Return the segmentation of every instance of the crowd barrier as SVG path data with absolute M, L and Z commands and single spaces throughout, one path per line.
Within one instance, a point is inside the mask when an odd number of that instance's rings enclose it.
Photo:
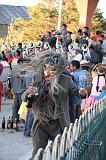
M 66 127 L 62 135 L 57 135 L 54 141 L 48 141 L 48 143 L 44 151 L 41 147 L 38 151 L 34 159 L 35 160 L 105 160 L 106 158 L 106 150 L 105 152 L 106 144 L 106 97 L 105 97 L 102 99 L 93 106 L 92 106 L 80 116 L 80 118 L 76 120 L 74 124 L 70 124 L 70 127 L 68 128 Z

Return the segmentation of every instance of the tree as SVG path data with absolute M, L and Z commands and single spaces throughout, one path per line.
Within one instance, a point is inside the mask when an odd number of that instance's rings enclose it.
M 96 9 L 95 13 L 93 17 L 93 21 L 92 28 L 95 33 L 96 30 L 105 31 L 106 31 L 106 20 L 103 16 L 103 12 L 100 11 L 100 9 Z
M 14 23 L 10 24 L 9 29 L 9 33 L 7 37 L 7 41 L 15 41 L 17 44 L 19 41 L 23 42 L 23 41 L 27 43 L 32 42 L 37 43 L 35 42 L 39 39 L 39 35 L 40 33 L 44 33 L 44 35 L 47 31 L 51 31 L 53 29 L 57 29 L 58 15 L 58 5 L 59 0 L 44 0 L 44 3 L 41 3 L 33 7 L 30 7 L 28 10 L 29 16 L 29 20 L 17 19 L 16 20 Z M 76 5 L 74 0 L 65 0 L 63 1 L 62 12 L 62 23 L 66 23 L 68 27 L 68 30 L 74 32 L 78 29 L 79 15 L 77 10 Z M 105 30 L 106 32 L 106 19 L 104 19 L 103 14 L 99 9 L 97 9 L 93 18 L 93 26 L 92 24 L 93 31 L 98 30 Z
M 10 41 L 14 40 L 16 43 L 20 41 L 29 42 L 36 42 L 38 40 L 39 36 L 40 33 L 44 33 L 44 34 L 48 31 L 54 29 L 56 29 L 57 21 L 57 11 L 55 7 L 51 3 L 52 8 L 50 8 L 50 1 L 49 1 L 47 6 L 47 2 L 46 4 L 41 3 L 35 6 L 28 9 L 29 17 L 30 19 L 26 21 L 26 20 L 21 19 L 17 19 L 14 23 L 15 24 L 10 24 L 9 28 L 9 32 L 8 39 L 10 39 Z
M 62 22 L 67 24 L 68 25 L 68 29 L 71 31 L 76 31 L 78 28 L 79 15 L 77 10 L 76 5 L 74 0 L 64 0 L 62 11 Z
M 53 29 L 57 29 L 58 15 L 58 3 L 55 2 L 59 0 L 45 0 L 44 3 L 41 3 L 35 6 L 28 9 L 29 17 L 30 18 L 28 21 L 21 19 L 17 19 L 14 23 L 9 26 L 9 34 L 7 37 L 8 41 L 10 40 L 11 42 L 13 39 L 16 43 L 20 41 L 28 42 L 32 42 L 31 41 L 35 42 L 38 40 L 40 32 L 45 34 L 48 31 Z M 62 23 L 66 23 L 68 25 L 68 29 L 71 31 L 75 31 L 77 26 L 78 26 L 78 13 L 75 5 L 74 0 L 65 0 L 63 4 L 62 11 Z M 57 7 L 56 5 L 57 3 Z

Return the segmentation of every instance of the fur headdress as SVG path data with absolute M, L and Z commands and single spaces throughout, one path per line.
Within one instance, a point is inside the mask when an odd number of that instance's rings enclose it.
M 32 75 L 35 76 L 35 81 L 38 81 L 39 78 L 39 81 L 43 81 L 42 80 L 43 77 L 44 79 L 43 74 L 44 69 L 46 69 L 46 67 L 50 69 L 48 70 L 57 70 L 57 72 L 58 74 L 64 71 L 64 70 L 66 66 L 65 60 L 61 53 L 59 54 L 55 53 L 57 52 L 49 51 L 48 50 L 46 51 L 36 53 L 35 57 L 33 57 L 31 62 L 25 65 L 22 65 L 20 71 L 22 72 L 26 71 L 26 72 L 30 71 L 31 72 L 32 70 Z
M 57 75 L 64 71 L 66 62 L 65 64 L 64 58 L 63 58 L 61 53 L 59 54 L 55 53 L 51 51 L 42 51 L 44 52 L 39 52 L 32 60 L 30 65 L 28 68 L 26 67 L 23 68 L 22 71 L 27 70 L 29 67 L 32 72 L 33 78 L 33 82 L 32 82 L 34 86 L 37 86 L 38 90 L 38 96 L 35 96 L 33 103 L 33 111 L 41 122 L 47 122 L 52 119 L 57 119 L 57 117 L 61 116 L 59 112 L 58 114 L 58 104 L 56 103 L 55 96 L 57 96 L 58 95 L 60 90 L 64 89 L 59 85 L 57 79 L 59 78 L 56 78 L 57 76 L 52 80 L 49 82 L 44 79 L 44 73 L 45 69 L 48 69 L 52 71 L 56 70 L 56 73 Z

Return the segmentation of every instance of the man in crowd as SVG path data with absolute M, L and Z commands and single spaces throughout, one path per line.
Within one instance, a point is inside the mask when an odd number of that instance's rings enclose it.
M 88 33 L 88 37 L 90 37 L 90 34 L 89 27 L 85 26 L 83 29 L 83 32 L 87 32 Z
M 16 118 L 18 122 L 19 121 L 19 117 L 18 112 L 22 102 L 21 98 L 22 94 L 25 90 L 26 89 L 24 81 L 24 76 L 20 74 L 21 65 L 22 65 L 19 59 L 17 62 L 17 65 L 12 68 L 12 86 L 14 93 L 14 104 L 13 113 L 13 117 L 15 120 Z
M 77 96 L 73 95 L 70 97 L 70 118 L 72 123 L 74 123 L 75 119 L 78 119 L 81 113 L 81 98 L 78 94 Z M 80 66 L 80 62 L 76 60 L 74 60 L 71 62 L 70 69 L 71 73 L 73 78 L 73 80 L 78 87 L 80 88 L 79 81 L 80 72 L 81 72 Z
M 86 90 L 88 94 L 88 97 L 90 95 L 92 86 L 92 78 L 91 74 L 89 70 L 89 65 L 88 61 L 84 60 L 83 59 L 80 63 L 80 67 L 81 69 L 79 77 L 79 84 L 80 88 L 82 88 L 86 89 Z
M 21 55 L 22 55 L 23 50 L 22 45 L 22 43 L 18 43 L 17 51 L 18 50 L 19 50 Z
M 79 63 L 82 59 L 83 58 L 81 53 L 81 49 L 78 47 L 76 48 L 75 49 L 75 55 L 73 59 L 74 60 L 79 61 Z
M 62 42 L 63 46 L 65 44 L 67 44 L 67 32 L 68 34 L 67 25 L 66 24 L 62 24 L 62 35 L 61 33 Z
M 82 29 L 78 29 L 76 37 L 76 43 L 78 43 L 78 47 L 80 45 L 82 37 L 83 31 L 82 33 Z
M 95 47 L 95 51 L 97 55 L 97 63 L 102 63 L 103 59 L 103 45 L 102 47 L 103 41 L 102 40 L 98 40 Z

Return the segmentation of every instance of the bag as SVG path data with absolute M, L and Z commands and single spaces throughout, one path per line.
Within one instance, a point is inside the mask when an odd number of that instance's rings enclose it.
M 27 106 L 27 103 L 23 101 L 20 107 L 18 114 L 19 114 L 20 118 L 26 121 L 27 109 L 26 104 Z

